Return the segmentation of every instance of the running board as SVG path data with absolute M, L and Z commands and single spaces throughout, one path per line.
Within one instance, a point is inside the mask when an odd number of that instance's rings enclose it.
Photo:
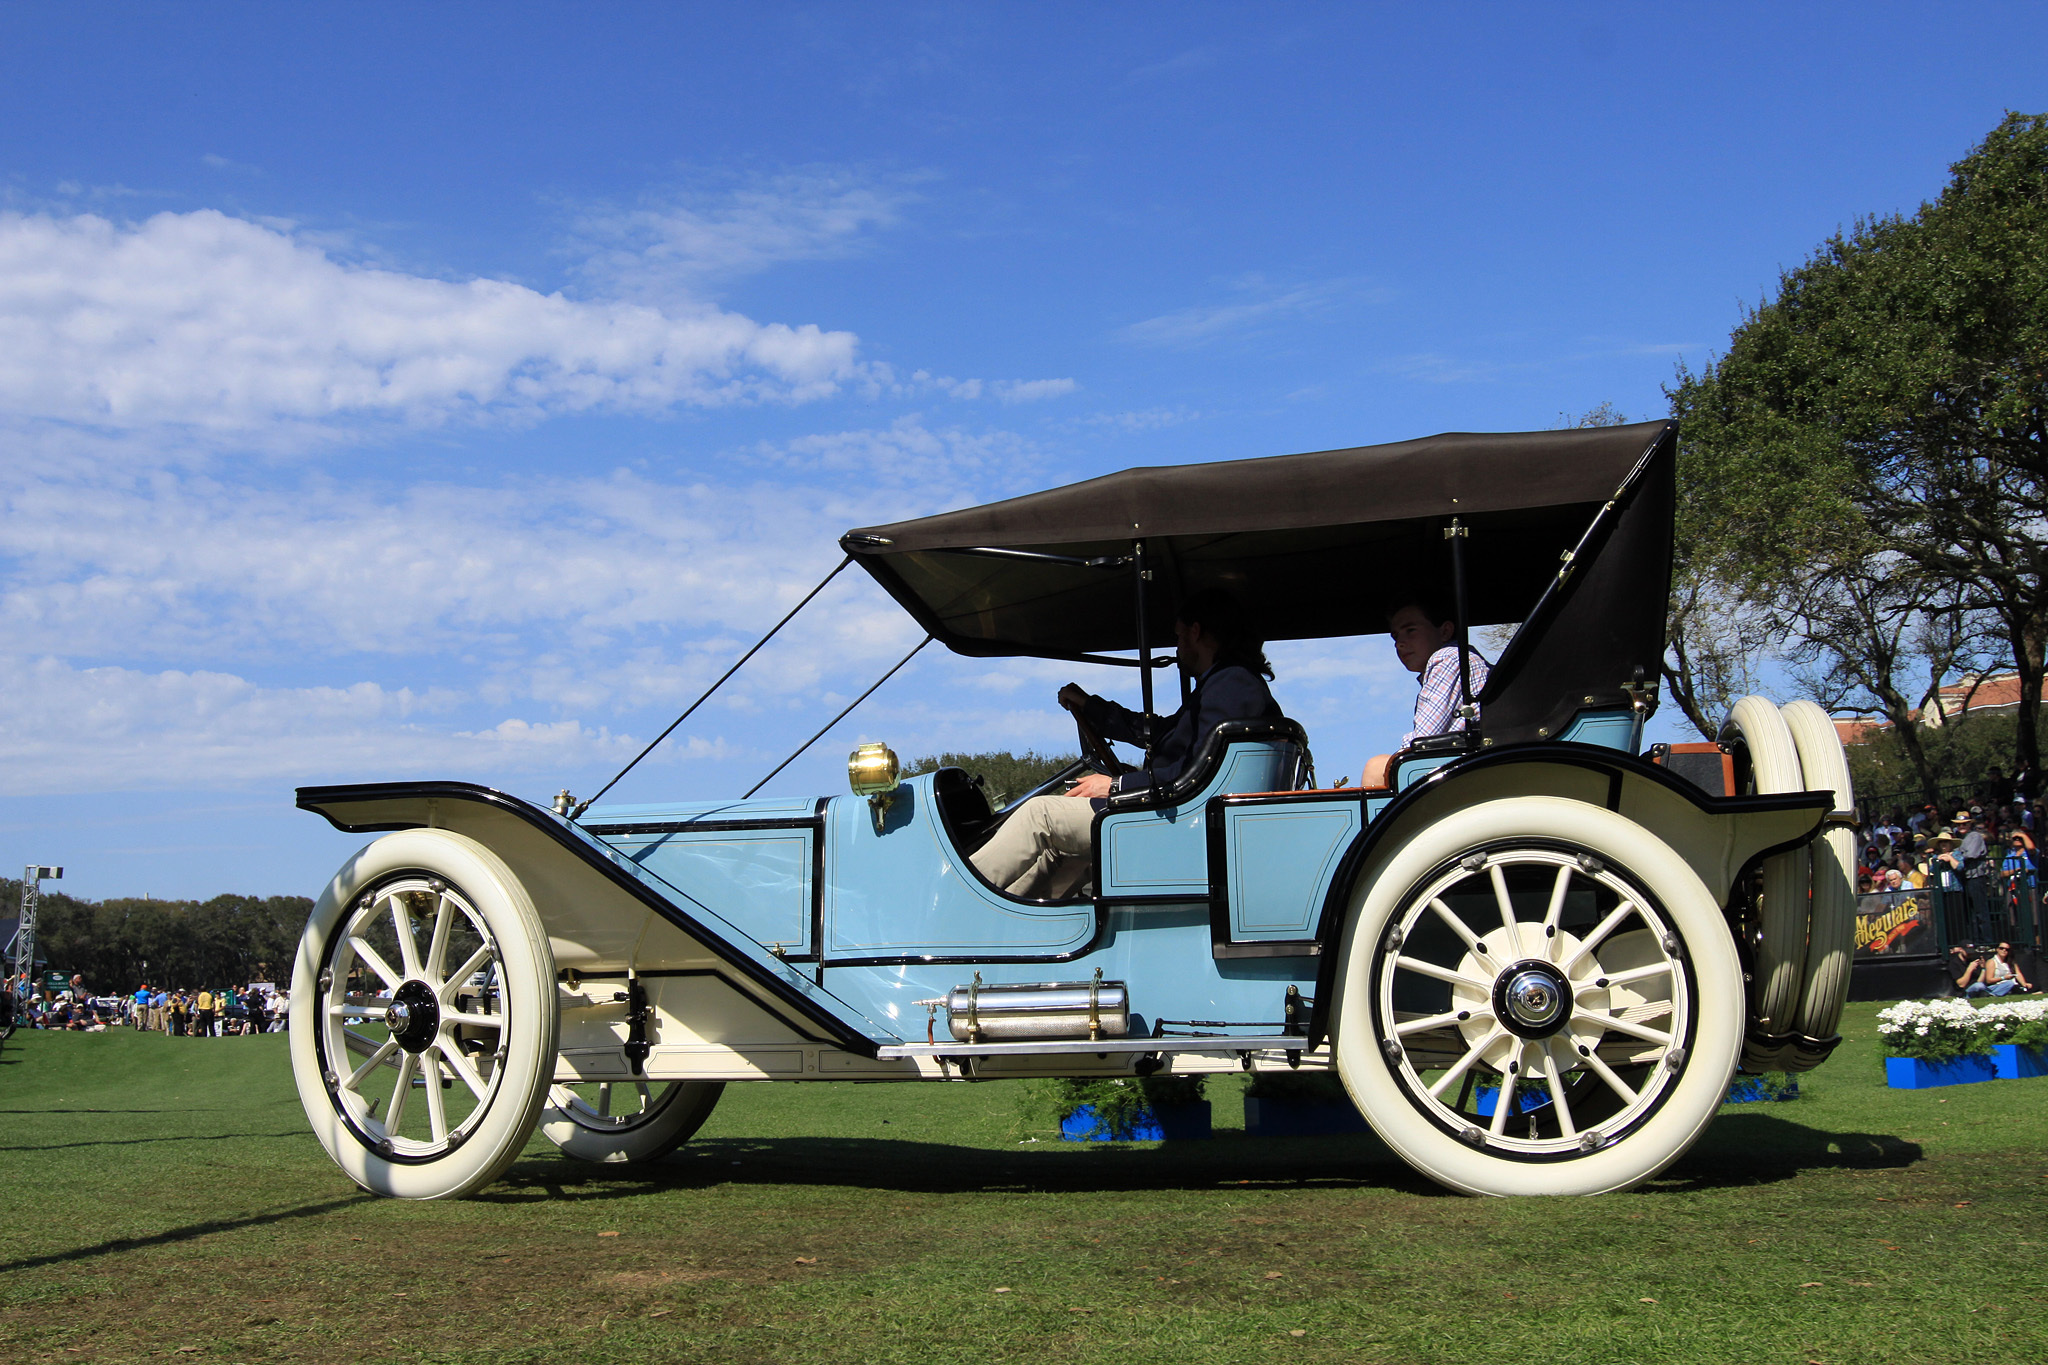
M 1072 1039 L 998 1043 L 967 1043 L 882 1045 L 877 1052 L 878 1060 L 959 1057 L 1112 1054 L 1291 1052 L 1308 1052 L 1307 1039 L 1300 1035 L 1269 1035 L 1254 1037 L 1202 1037 L 1112 1038 L 1096 1040 Z

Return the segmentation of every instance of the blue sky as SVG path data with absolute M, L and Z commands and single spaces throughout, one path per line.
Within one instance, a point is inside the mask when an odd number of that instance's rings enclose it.
M 1461 430 L 1545 428 L 1608 401 L 1632 417 L 1659 416 L 1675 365 L 1702 362 L 1784 269 L 1861 214 L 1912 210 L 2007 109 L 2048 109 L 2048 8 L 2017 6 L 929 6 L 21 5 L 0 9 L 0 864 L 63 863 L 81 895 L 314 892 L 356 842 L 290 807 L 298 783 L 439 776 L 484 781 L 535 799 L 594 788 L 835 562 L 838 532 L 1140 465 L 1274 454 Z M 742 792 L 917 640 L 917 631 L 864 579 L 848 576 L 616 794 L 633 801 Z M 1052 695 L 1074 668 L 926 654 L 769 790 L 835 792 L 854 742 L 883 737 L 901 752 L 1070 744 Z M 1399 735 L 1413 686 L 1382 639 L 1277 647 L 1279 699 L 1310 726 L 1326 781 Z

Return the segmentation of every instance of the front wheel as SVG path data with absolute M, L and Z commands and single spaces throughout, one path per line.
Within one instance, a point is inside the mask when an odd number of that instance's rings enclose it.
M 291 992 L 290 1037 L 296 1083 L 312 1129 L 332 1158 L 356 1183 L 375 1193 L 418 1199 L 462 1196 L 485 1186 L 518 1156 L 532 1131 L 553 1074 L 558 1029 L 552 951 L 531 901 L 506 865 L 484 845 L 449 830 L 393 832 L 366 847 L 344 866 L 316 905 L 300 943 Z
M 1564 799 L 1524 797 L 1486 802 L 1417 830 L 1354 898 L 1334 1021 L 1337 1063 L 1344 1082 L 1374 1131 L 1414 1167 L 1446 1186 L 1472 1194 L 1592 1194 L 1629 1188 L 1664 1168 L 1696 1141 L 1725 1098 L 1741 1047 L 1745 996 L 1733 940 L 1709 892 L 1679 856 L 1648 831 L 1615 813 Z

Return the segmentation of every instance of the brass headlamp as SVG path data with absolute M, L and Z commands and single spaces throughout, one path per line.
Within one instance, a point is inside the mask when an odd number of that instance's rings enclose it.
M 867 797 L 872 810 L 877 832 L 881 832 L 885 815 L 895 798 L 900 782 L 900 763 L 896 754 L 882 742 L 870 742 L 860 746 L 850 755 L 848 767 L 850 788 L 855 795 Z

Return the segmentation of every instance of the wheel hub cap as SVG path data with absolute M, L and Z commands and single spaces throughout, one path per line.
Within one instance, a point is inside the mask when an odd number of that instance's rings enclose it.
M 424 1052 L 434 1042 L 439 1030 L 440 1014 L 435 992 L 423 981 L 407 980 L 393 994 L 393 1001 L 385 1013 L 385 1021 L 393 1039 L 405 1050 L 412 1053 Z
M 1566 977 L 1550 963 L 1532 960 L 1515 963 L 1499 974 L 1494 989 L 1494 1010 L 1496 1018 L 1513 1033 L 1528 1039 L 1546 1038 L 1558 1032 L 1569 1022 L 1571 1015 L 1572 988 Z

